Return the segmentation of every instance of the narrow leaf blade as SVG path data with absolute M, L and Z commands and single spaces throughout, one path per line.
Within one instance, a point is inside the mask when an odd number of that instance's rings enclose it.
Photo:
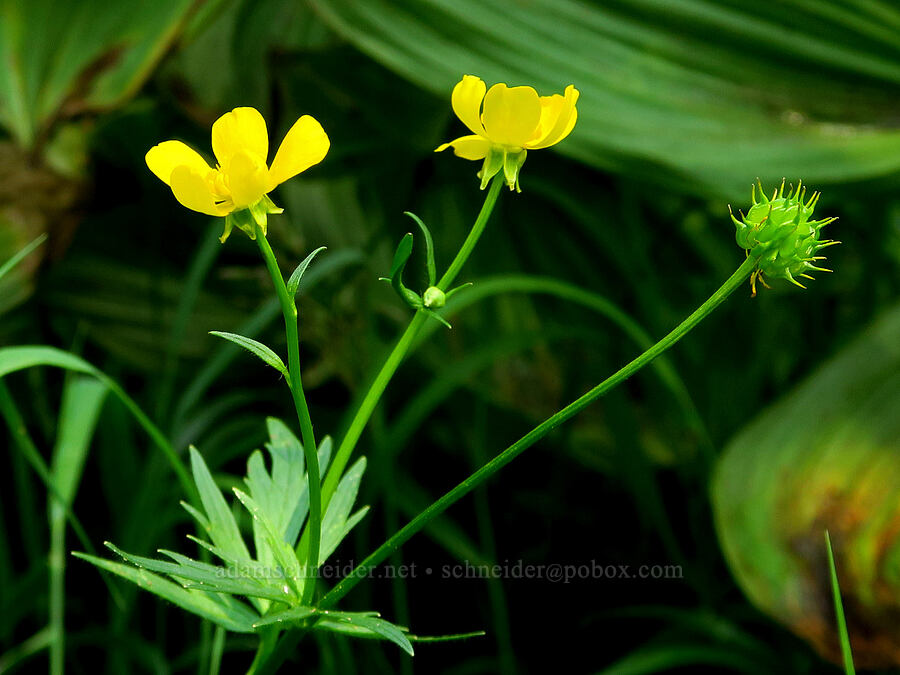
M 210 334 L 221 338 L 231 342 L 241 347 L 260 358 L 266 364 L 280 372 L 283 376 L 288 377 L 288 372 L 286 367 L 281 359 L 272 349 L 257 341 L 247 337 L 236 334 L 218 331 L 211 331 Z
M 319 252 L 326 250 L 327 247 L 323 246 L 310 253 L 297 267 L 291 275 L 287 283 L 287 288 L 289 296 L 294 297 L 298 291 L 301 280 L 307 268 Z

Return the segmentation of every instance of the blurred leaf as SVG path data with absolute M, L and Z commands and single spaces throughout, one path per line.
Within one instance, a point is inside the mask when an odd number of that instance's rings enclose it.
M 64 391 L 57 436 L 50 468 L 52 479 L 58 495 L 66 503 L 70 503 L 74 500 L 94 431 L 107 390 L 106 385 L 95 379 L 83 377 L 75 377 L 68 382 Z M 58 515 L 61 520 L 64 515 L 64 507 L 60 504 Z
M 163 0 L 130 4 L 127 12 L 102 0 L 82 0 L 78 2 L 60 3 L 49 0 L 3 0 L 0 4 L 0 65 L 0 123 L 9 128 L 18 142 L 26 147 L 31 147 L 45 127 L 56 117 L 115 106 L 137 91 L 156 63 L 172 43 L 193 4 L 192 0 Z
M 467 72 L 492 83 L 529 84 L 550 95 L 573 82 L 583 94 L 578 103 L 579 121 L 571 137 L 558 146 L 561 152 L 596 167 L 664 180 L 691 192 L 708 192 L 731 198 L 743 196 L 748 182 L 758 175 L 767 181 L 795 175 L 818 185 L 894 174 L 900 166 L 900 134 L 892 121 L 900 77 L 900 10 L 896 3 L 874 0 L 847 9 L 835 2 L 796 2 L 752 6 L 730 0 L 683 0 L 675 4 L 659 0 L 620 0 L 595 4 L 577 0 L 535 0 L 513 4 L 502 0 L 330 0 L 310 0 L 317 13 L 345 38 L 378 61 L 448 102 L 453 85 Z M 455 122 L 447 137 L 452 139 L 463 126 Z
M 51 347 L 35 346 L 20 346 L 0 349 L 0 378 L 20 370 L 43 366 L 53 366 L 74 372 L 88 374 L 98 379 L 113 392 L 165 455 L 177 477 L 185 494 L 192 495 L 194 488 L 181 461 L 166 438 L 134 401 L 118 384 L 102 372 L 78 356 Z
M 677 644 L 675 645 L 657 645 L 645 647 L 637 650 L 610 666 L 599 671 L 596 675 L 649 675 L 655 673 L 663 673 L 687 667 L 695 668 L 705 666 L 732 672 L 741 672 L 753 675 L 759 672 L 756 664 L 747 661 L 745 656 L 728 648 L 715 646 L 690 644 Z
M 0 266 L 0 280 L 26 257 L 46 240 L 47 234 L 41 234 Z
M 860 668 L 897 666 L 900 643 L 893 616 L 900 608 L 900 517 L 897 512 L 900 487 L 900 307 L 895 306 L 814 374 L 751 422 L 730 442 L 720 460 L 711 486 L 715 519 L 722 548 L 737 581 L 753 603 L 811 642 L 822 655 L 839 664 L 843 660 L 834 619 L 822 610 L 834 601 L 822 530 L 829 530 L 839 565 L 848 626 L 855 638 L 854 657 Z

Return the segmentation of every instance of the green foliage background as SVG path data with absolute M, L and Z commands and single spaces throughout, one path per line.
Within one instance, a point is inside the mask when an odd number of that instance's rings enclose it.
M 0 116 L 7 138 L 0 143 L 0 261 L 42 231 L 51 233 L 46 254 L 2 281 L 0 344 L 48 344 L 75 351 L 121 383 L 182 451 L 196 443 L 224 486 L 237 480 L 247 456 L 265 439 L 265 416 L 291 417 L 282 381 L 254 360 L 206 335 L 210 329 L 255 334 L 281 352 L 279 318 L 264 270 L 250 243 L 237 233 L 221 248 L 220 224 L 183 210 L 143 164 L 145 150 L 161 140 L 177 137 L 208 153 L 210 123 L 233 106 L 254 105 L 267 117 L 274 146 L 301 113 L 319 118 L 333 141 L 328 159 L 273 195 L 287 214 L 271 218 L 270 239 L 284 265 L 328 245 L 305 279 L 300 311 L 306 383 L 317 430 L 339 436 L 351 407 L 409 317 L 379 277 L 387 272 L 395 243 L 412 226 L 401 211 L 416 211 L 433 231 L 440 264 L 447 264 L 480 206 L 474 164 L 431 151 L 461 130 L 449 107 L 449 91 L 463 73 L 554 92 L 573 82 L 581 91 L 578 126 L 557 152 L 532 153 L 523 172 L 521 196 L 505 194 L 462 279 L 487 290 L 421 346 L 394 380 L 360 447 L 370 463 L 359 501 L 374 508 L 338 558 L 358 559 L 475 467 L 638 353 L 635 335 L 661 336 L 709 295 L 742 260 L 725 207 L 748 205 L 750 181 L 798 180 L 824 192 L 817 212 L 841 217 L 828 233 L 844 244 L 829 250 L 835 275 L 821 276 L 806 293 L 781 285 L 756 297 L 735 296 L 671 352 L 672 378 L 649 369 L 577 418 L 411 542 L 398 559 L 436 570 L 431 578 L 367 582 L 348 599 L 428 634 L 487 629 L 488 637 L 459 644 L 421 645 L 413 662 L 392 648 L 326 639 L 301 644 L 300 664 L 315 672 L 552 672 L 563 659 L 579 672 L 836 672 L 807 646 L 749 605 L 732 578 L 715 535 L 708 496 L 710 471 L 730 438 L 894 304 L 900 284 L 900 10 L 889 0 L 799 0 L 762 4 L 738 0 L 307 0 L 137 3 L 134 11 L 110 11 L 104 2 L 3 2 L 0 26 Z M 181 546 L 189 529 L 171 470 L 121 404 L 111 398 L 103 405 L 72 507 L 93 543 L 108 539 L 139 555 Z M 96 662 L 111 672 L 184 672 L 203 667 L 210 629 L 130 587 L 106 588 L 97 571 L 66 557 L 67 663 L 75 673 Z M 0 484 L 0 666 L 38 667 L 46 648 L 48 519 L 46 490 L 12 444 Z M 682 580 L 495 581 L 439 579 L 441 567 L 458 561 L 683 566 Z M 39 450 L 51 464 L 64 378 L 57 370 L 35 369 L 5 378 Z M 228 638 L 225 673 L 250 662 L 251 640 Z M 628 325 L 609 319 L 604 300 L 621 309 Z M 573 287 L 597 295 L 578 303 Z

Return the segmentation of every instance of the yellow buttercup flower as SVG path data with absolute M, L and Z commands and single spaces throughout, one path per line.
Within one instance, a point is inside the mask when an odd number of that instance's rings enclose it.
M 200 154 L 180 141 L 170 140 L 156 145 L 147 152 L 145 159 L 150 170 L 171 188 L 176 199 L 187 208 L 204 214 L 226 217 L 225 231 L 221 239 L 224 243 L 233 227 L 237 225 L 255 239 L 254 222 L 266 233 L 266 214 L 283 212 L 267 196 L 275 187 L 323 160 L 331 143 L 319 122 L 307 115 L 300 117 L 287 133 L 271 164 L 267 165 L 269 140 L 265 120 L 257 110 L 251 107 L 239 107 L 220 117 L 212 126 L 212 148 L 218 163 L 213 169 Z
M 451 101 L 454 112 L 473 133 L 437 147 L 436 153 L 452 146 L 456 155 L 469 160 L 485 160 L 480 174 L 482 190 L 486 187 L 492 178 L 502 169 L 509 188 L 519 190 L 518 174 L 529 150 L 545 148 L 558 143 L 569 135 L 577 120 L 576 104 L 580 93 L 572 84 L 566 88 L 564 95 L 539 96 L 533 87 L 523 86 L 509 87 L 503 83 L 494 84 L 488 91 L 484 82 L 476 76 L 465 75 L 453 90 Z

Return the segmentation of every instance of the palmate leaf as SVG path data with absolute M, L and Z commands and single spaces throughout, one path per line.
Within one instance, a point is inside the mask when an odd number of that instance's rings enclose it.
M 846 3 L 803 1 L 751 5 L 730 0 L 624 0 L 590 3 L 580 0 L 535 0 L 519 3 L 494 0 L 310 0 L 315 12 L 358 48 L 412 82 L 446 100 L 463 73 L 477 74 L 489 83 L 530 84 L 548 95 L 573 82 L 583 94 L 578 103 L 579 121 L 571 137 L 558 146 L 559 151 L 598 168 L 642 175 L 691 191 L 737 199 L 745 193 L 748 176 L 772 180 L 798 175 L 818 185 L 895 174 L 900 166 L 900 131 L 891 120 L 900 86 L 900 6 L 888 0 Z M 448 138 L 468 133 L 455 121 Z
M 271 476 L 266 469 L 262 453 L 254 452 L 250 458 L 245 482 L 250 490 L 250 495 L 271 523 L 275 531 L 285 543 L 294 546 L 308 512 L 309 505 L 308 486 L 302 444 L 284 423 L 274 418 L 268 418 L 267 423 L 270 439 L 266 446 L 271 457 Z M 254 536 L 257 559 L 263 562 L 271 563 L 275 561 L 267 541 L 268 535 L 260 521 L 253 520 Z M 333 444 L 330 437 L 325 437 L 320 444 L 318 451 L 320 471 L 325 471 L 329 463 Z
M 106 541 L 106 546 L 130 565 L 123 565 L 84 554 L 76 555 L 125 578 L 229 630 L 247 633 L 267 625 L 299 622 L 314 616 L 317 629 L 392 641 L 411 654 L 411 644 L 402 629 L 379 618 L 377 613 L 324 612 L 298 603 L 307 583 L 315 583 L 315 578 L 308 575 L 293 549 L 308 511 L 308 488 L 302 444 L 284 423 L 271 417 L 267 422 L 270 437 L 271 473 L 267 470 L 261 453 L 256 452 L 250 457 L 246 482 L 252 495 L 235 488 L 233 492 L 252 517 L 257 558 L 252 560 L 233 514 L 198 450 L 190 448 L 191 466 L 202 509 L 182 503 L 213 543 L 188 534 L 189 538 L 221 560 L 224 565 L 198 561 L 175 551 L 158 550 L 168 561 L 130 554 Z M 366 507 L 350 515 L 366 465 L 362 457 L 343 475 L 322 523 L 322 562 L 367 512 Z M 328 467 L 332 450 L 332 441 L 326 437 L 317 451 L 322 468 Z M 255 613 L 234 596 L 246 598 L 259 613 Z M 265 613 L 272 607 L 277 611 Z
M 123 551 L 109 542 L 105 542 L 106 546 L 126 561 L 139 568 L 173 577 L 182 585 L 188 587 L 192 581 L 194 587 L 213 592 L 243 595 L 253 598 L 262 598 L 286 602 L 290 600 L 289 596 L 275 584 L 268 585 L 249 577 L 242 577 L 237 574 L 241 568 L 226 568 L 196 561 L 172 552 L 162 550 L 159 552 L 172 558 L 177 562 L 162 561 L 130 554 Z

